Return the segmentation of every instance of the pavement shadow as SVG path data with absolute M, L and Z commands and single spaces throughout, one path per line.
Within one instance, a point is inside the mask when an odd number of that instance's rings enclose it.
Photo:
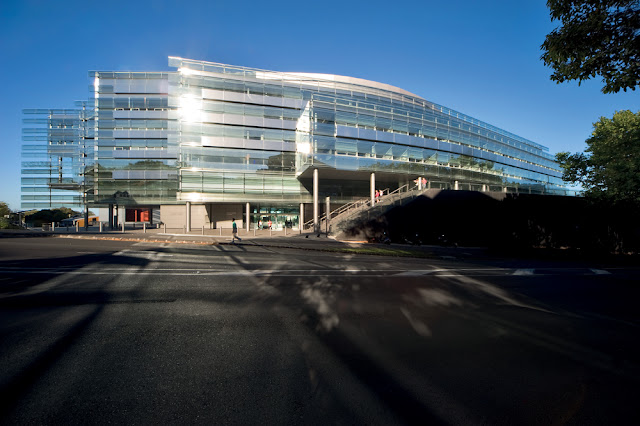
M 0 261 L 0 274 L 10 278 L 9 282 L 5 282 L 0 285 L 0 294 L 13 292 L 44 283 L 68 272 L 75 272 L 89 265 L 117 265 L 125 267 L 128 266 L 145 266 L 150 262 L 146 259 L 132 256 L 113 256 L 113 253 L 101 253 L 99 254 L 87 254 L 58 258 L 27 259 Z
M 48 370 L 53 367 L 84 333 L 88 328 L 99 316 L 103 309 L 104 305 L 98 304 L 91 312 L 73 326 L 52 345 L 33 359 L 26 367 L 22 369 L 9 380 L 3 383 L 0 389 L 0 418 L 6 419 L 18 405 L 23 397 L 31 390 L 35 383 L 43 377 Z
M 375 350 L 362 346 L 362 342 L 353 339 L 340 323 L 342 315 L 339 311 L 341 304 L 350 305 L 352 301 L 346 288 L 351 288 L 351 284 L 334 286 L 325 280 L 311 275 L 307 278 L 296 279 L 296 285 L 285 283 L 279 278 L 265 278 L 264 285 L 278 289 L 279 296 L 269 301 L 275 305 L 282 305 L 299 312 L 300 323 L 317 341 L 324 349 L 329 351 L 350 373 L 374 395 L 377 401 L 383 401 L 386 408 L 403 424 L 446 424 L 447 422 L 422 401 L 391 371 L 376 358 Z M 329 392 L 332 398 L 345 409 L 350 410 L 358 404 L 359 395 L 350 396 L 342 389 L 336 389 L 333 379 L 326 377 L 317 380 L 329 385 L 323 387 L 323 392 Z M 308 359 L 311 368 L 322 377 L 322 369 Z M 346 379 L 340 386 L 346 386 Z M 318 289 L 325 294 L 317 294 Z
M 85 305 L 79 319 L 75 320 L 58 338 L 47 345 L 33 347 L 27 346 L 27 359 L 23 360 L 10 353 L 2 354 L 3 358 L 11 357 L 13 372 L 6 368 L 0 377 L 0 419 L 2 424 L 8 418 L 34 386 L 76 343 L 99 317 L 108 303 L 136 303 L 138 296 L 136 290 L 116 299 L 107 290 L 118 275 L 109 276 L 99 284 L 91 283 L 91 289 L 84 289 L 79 286 L 74 273 L 89 265 L 96 268 L 111 266 L 121 267 L 146 265 L 149 260 L 126 256 L 112 256 L 112 253 L 89 254 L 52 259 L 38 259 L 36 266 L 33 259 L 0 261 L 0 276 L 9 278 L 0 285 L 0 316 L 3 320 L 0 326 L 0 335 L 4 341 L 14 333 L 15 325 L 28 321 L 30 316 L 40 314 L 48 315 L 57 319 L 66 313 L 75 314 L 67 309 Z M 71 283 L 73 287 L 66 287 Z

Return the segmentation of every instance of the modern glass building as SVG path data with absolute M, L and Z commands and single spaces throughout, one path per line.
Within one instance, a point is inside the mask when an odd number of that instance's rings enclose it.
M 314 200 L 329 198 L 333 207 L 369 196 L 376 189 L 395 189 L 416 181 L 428 188 L 544 194 L 574 195 L 561 182 L 561 170 L 545 147 L 387 84 L 336 75 L 275 72 L 172 57 L 168 59 L 172 72 L 90 72 L 92 96 L 72 110 L 27 110 L 23 140 L 22 208 L 85 206 L 102 210 L 100 220 L 116 222 L 161 221 L 172 227 L 224 226 L 232 217 L 241 218 L 245 225 L 271 221 L 275 227 L 298 226 L 302 216 L 310 219 Z

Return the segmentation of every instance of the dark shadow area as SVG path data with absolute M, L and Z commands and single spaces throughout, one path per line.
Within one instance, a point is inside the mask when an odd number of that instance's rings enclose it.
M 65 354 L 74 343 L 87 329 L 101 313 L 104 305 L 98 305 L 92 312 L 83 319 L 74 325 L 67 333 L 62 336 L 46 351 L 41 353 L 26 367 L 4 384 L 0 390 L 0 418 L 5 418 L 17 405 L 22 397 L 24 397 L 38 380 Z
M 68 272 L 73 272 L 88 265 L 94 265 L 98 264 L 106 266 L 145 266 L 150 262 L 143 258 L 128 256 L 114 256 L 109 252 L 104 253 L 80 255 L 76 256 L 0 261 L 0 275 L 11 278 L 15 272 L 16 278 L 0 284 L 0 293 L 5 293 L 20 290 L 24 290 L 28 287 L 46 282 Z
M 605 206 L 596 204 L 584 198 L 575 197 L 517 194 L 486 193 L 471 191 L 441 191 L 432 197 L 422 195 L 406 205 L 395 207 L 379 217 L 359 224 L 347 233 L 352 236 L 359 235 L 369 240 L 380 241 L 387 237 L 394 243 L 488 247 L 494 250 L 511 253 L 528 252 L 544 249 L 554 257 L 599 256 L 613 254 L 638 254 L 640 250 L 640 212 L 629 206 Z
M 448 424 L 430 410 L 395 378 L 392 374 L 388 372 L 380 365 L 364 350 L 343 333 L 339 327 L 327 334 L 318 336 L 321 340 L 344 364 L 355 377 L 359 380 L 382 401 L 405 425 L 435 425 Z M 319 321 L 314 312 L 307 310 L 308 318 L 306 325 L 312 330 L 316 329 Z
M 246 248 L 242 246 L 242 245 L 241 241 L 240 243 L 218 243 L 216 246 L 217 249 L 223 252 L 228 253 L 229 253 L 224 246 L 228 246 L 237 247 L 237 249 L 243 252 L 247 252 Z
M 74 273 L 86 266 L 145 266 L 149 260 L 126 256 L 113 256 L 112 252 L 53 258 L 11 260 L 0 262 L 0 276 L 9 279 L 0 284 L 0 313 L 5 317 L 20 320 L 36 313 L 65 314 L 68 308 L 83 305 L 96 305 L 85 315 L 43 351 L 39 351 L 29 362 L 15 372 L 4 371 L 2 375 L 2 384 L 0 388 L 0 418 L 6 418 L 17 406 L 34 385 L 52 366 L 56 364 L 84 334 L 100 315 L 107 304 L 128 303 L 170 303 L 176 299 L 144 299 L 136 289 L 115 295 L 108 290 L 116 275 L 108 276 L 98 287 L 93 283 L 91 289 L 85 290 L 74 282 L 73 275 L 67 277 L 59 284 L 40 292 L 28 293 L 32 287 L 50 282 L 68 273 Z M 7 336 L 6 323 L 0 329 L 0 335 L 3 341 Z M 2 350 L 12 350 L 5 346 Z M 71 282 L 74 286 L 67 287 Z
M 521 407 L 515 403 L 520 395 L 528 395 L 543 405 L 546 415 L 553 416 L 555 411 L 543 403 L 546 393 L 537 394 L 517 381 L 524 377 L 537 378 L 539 367 L 546 375 L 534 386 L 549 386 L 548 393 L 558 396 L 560 385 L 579 390 L 581 373 L 621 383 L 606 403 L 598 401 L 598 407 L 621 403 L 628 414 L 629 391 L 637 379 L 632 376 L 638 345 L 631 339 L 637 323 L 633 298 L 624 300 L 624 314 L 619 313 L 620 301 L 613 296 L 606 296 L 608 306 L 604 312 L 591 310 L 602 302 L 605 289 L 631 297 L 638 291 L 627 287 L 625 282 L 617 282 L 613 289 L 599 277 L 568 279 L 562 276 L 546 278 L 541 285 L 531 284 L 522 289 L 522 280 L 516 279 L 519 287 L 512 289 L 504 277 L 470 279 L 460 276 L 432 277 L 427 284 L 424 277 L 362 279 L 358 281 L 367 292 L 353 291 L 353 279 L 310 277 L 297 280 L 297 286 L 286 285 L 274 277 L 265 281 L 282 292 L 278 302 L 300 311 L 300 321 L 344 366 L 396 416 L 405 424 L 440 424 L 451 422 L 456 417 L 441 418 L 442 412 L 432 409 L 433 395 L 450 395 L 468 411 L 487 424 L 517 424 L 530 418 L 532 407 Z M 388 366 L 397 363 L 416 375 L 413 383 Z M 588 418 L 591 406 L 574 406 L 576 419 Z M 564 365 L 571 366 L 571 379 L 553 376 L 550 372 L 561 371 Z M 411 385 L 422 381 L 429 390 L 424 400 Z M 593 385 L 594 393 L 607 392 L 607 386 Z M 419 321 L 432 331 L 420 335 Z M 611 320 L 599 318 L 602 313 L 613 315 Z M 305 289 L 313 290 L 313 297 L 303 295 Z M 575 309 L 587 309 L 586 313 L 568 313 Z M 517 397 L 509 393 L 512 388 L 519 388 Z M 590 288 L 586 296 L 578 294 L 586 287 Z M 634 322 L 620 326 L 618 319 Z M 617 402 L 620 395 L 624 395 L 624 403 Z M 537 360 L 537 356 L 544 357 L 541 365 Z M 555 401 L 559 408 L 564 401 Z M 506 406 L 509 412 L 499 411 Z

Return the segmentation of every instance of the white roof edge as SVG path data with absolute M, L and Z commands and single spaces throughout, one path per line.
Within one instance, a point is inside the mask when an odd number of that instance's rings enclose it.
M 314 79 L 360 85 L 368 87 L 392 92 L 418 98 L 425 100 L 422 97 L 400 88 L 384 83 L 353 77 L 329 74 L 313 73 L 285 72 L 287 74 Z
M 423 100 L 426 100 L 420 96 L 400 88 L 384 83 L 353 77 L 329 74 L 315 73 L 310 73 L 264 70 L 248 67 L 204 61 L 196 60 L 174 56 L 169 56 L 169 59 L 173 59 L 197 63 L 202 63 L 220 66 L 230 66 L 259 72 L 281 74 L 295 76 L 312 80 L 320 80 L 338 82 L 359 85 L 366 87 L 382 90 L 413 97 Z

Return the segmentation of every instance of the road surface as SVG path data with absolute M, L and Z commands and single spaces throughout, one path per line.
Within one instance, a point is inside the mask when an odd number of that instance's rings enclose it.
M 640 424 L 637 398 L 640 381 L 639 308 L 639 268 L 495 259 L 413 259 L 267 247 L 252 244 L 208 245 L 38 238 L 0 239 L 0 423 L 5 424 L 580 424 Z

